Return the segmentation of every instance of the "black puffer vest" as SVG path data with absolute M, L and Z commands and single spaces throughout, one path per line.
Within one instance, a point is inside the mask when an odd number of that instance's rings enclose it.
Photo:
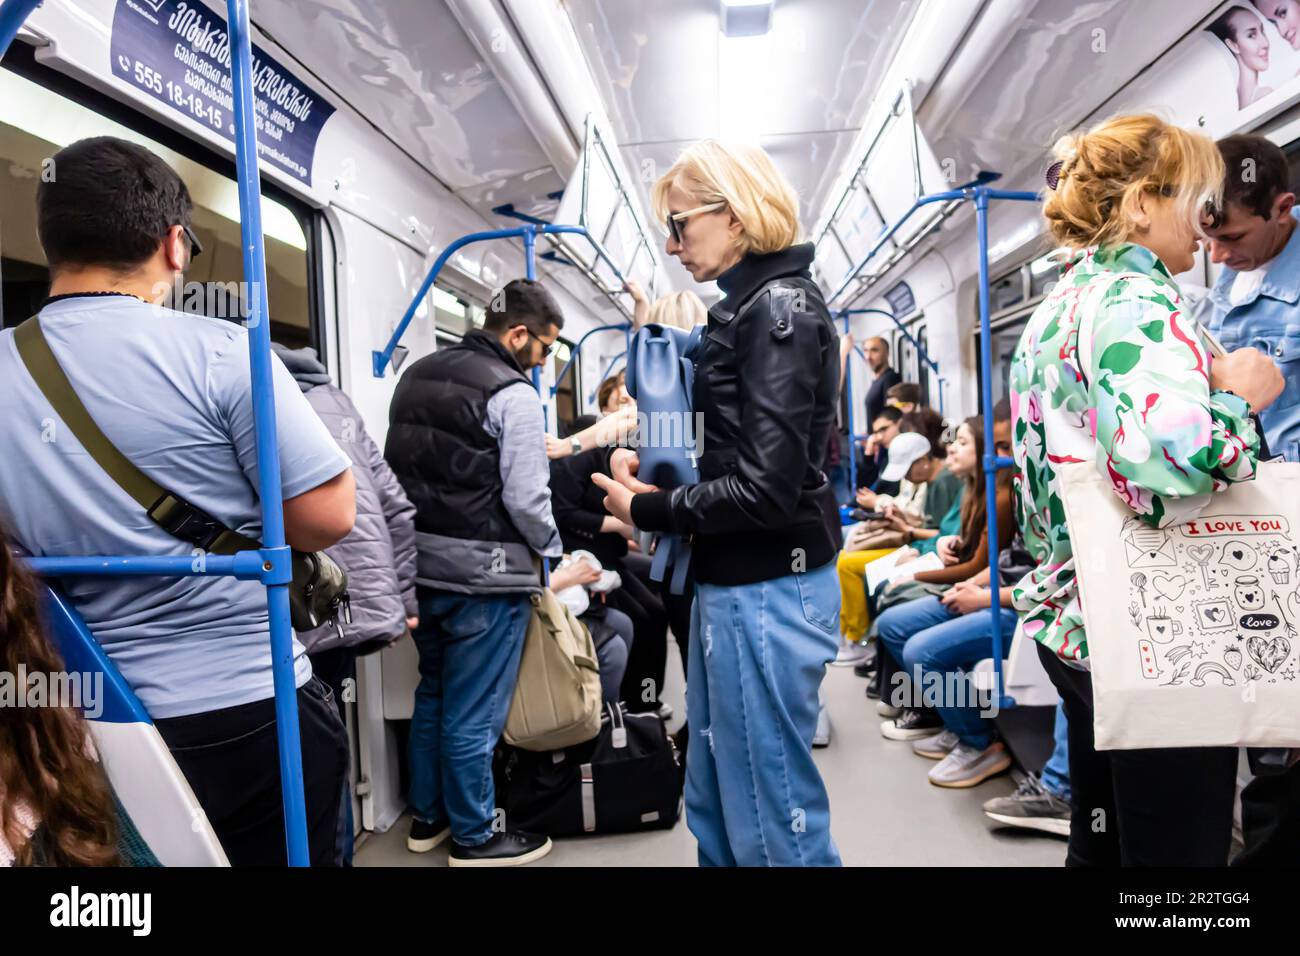
M 401 377 L 392 400 L 385 456 L 417 511 L 418 582 L 427 586 L 472 593 L 514 591 L 537 586 L 530 550 L 503 505 L 499 444 L 485 427 L 487 403 L 500 390 L 517 384 L 532 385 L 508 351 L 492 335 L 475 329 L 456 345 L 439 350 L 415 362 Z

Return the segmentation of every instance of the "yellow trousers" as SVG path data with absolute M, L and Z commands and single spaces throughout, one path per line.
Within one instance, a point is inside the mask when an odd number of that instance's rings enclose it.
M 840 552 L 837 563 L 841 594 L 841 607 L 840 622 L 842 634 L 849 640 L 860 641 L 868 632 L 870 621 L 866 598 L 865 569 L 867 564 L 891 554 L 895 549 L 882 549 Z

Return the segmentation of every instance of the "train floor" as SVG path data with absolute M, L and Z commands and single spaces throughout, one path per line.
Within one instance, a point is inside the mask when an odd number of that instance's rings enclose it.
M 864 697 L 865 682 L 847 668 L 830 667 L 824 684 L 834 730 L 830 747 L 814 751 L 831 796 L 832 832 L 846 866 L 1061 866 L 1065 857 L 1064 839 L 1000 827 L 980 812 L 984 800 L 1010 793 L 1017 783 L 1009 773 L 967 790 L 946 790 L 930 785 L 925 775 L 934 762 L 913 755 L 909 743 L 891 741 L 881 737 L 874 701 Z M 553 852 L 533 866 L 696 866 L 695 843 L 683 816 L 673 829 L 634 834 L 556 839 Z M 356 866 L 446 866 L 446 845 L 426 854 L 412 854 L 404 848 L 409 819 L 403 816 L 387 833 L 364 835 L 354 856 Z M 675 648 L 670 648 L 666 698 L 675 711 L 670 728 L 676 730 L 684 715 L 683 680 Z

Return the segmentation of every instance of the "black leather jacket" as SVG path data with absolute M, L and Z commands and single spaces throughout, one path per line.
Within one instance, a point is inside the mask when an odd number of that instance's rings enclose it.
M 695 358 L 694 407 L 703 417 L 703 442 L 699 484 L 633 497 L 634 524 L 645 530 L 690 534 L 694 552 L 692 566 L 697 582 L 731 585 L 753 583 L 819 567 L 834 559 L 839 544 L 832 532 L 839 524 L 833 493 L 821 468 L 834 418 L 839 385 L 838 334 L 820 291 L 810 278 L 813 244 L 800 244 L 774 254 L 748 255 L 717 280 L 726 297 L 710 309 L 706 334 Z

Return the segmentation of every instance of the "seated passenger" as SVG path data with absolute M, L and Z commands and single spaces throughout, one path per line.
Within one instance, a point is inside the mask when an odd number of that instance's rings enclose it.
M 841 592 L 840 630 L 847 640 L 859 642 L 866 636 L 870 623 L 863 575 L 868 564 L 892 553 L 917 531 L 910 523 L 905 523 L 908 537 L 898 530 L 867 526 L 865 522 L 853 529 L 837 559 L 837 568 Z M 930 441 L 920 434 L 906 432 L 894 439 L 890 447 L 891 455 L 884 477 L 889 480 L 907 480 L 913 488 L 913 494 L 925 493 L 925 521 L 937 526 L 941 517 L 959 497 L 962 482 L 947 470 Z M 909 499 L 894 507 L 910 505 Z
M 94 756 L 87 726 L 78 710 L 51 700 L 44 706 L 14 706 L 12 701 L 0 704 L 0 866 L 155 866 L 159 864 L 116 801 L 104 771 Z M 39 619 L 36 586 L 0 530 L 0 674 L 12 678 L 19 674 L 51 676 L 66 673 L 63 661 L 45 633 Z M 15 687 L 19 694 L 28 689 Z
M 314 673 L 330 687 L 341 719 L 345 719 L 345 697 L 348 683 L 355 681 L 357 654 L 386 646 L 419 624 L 415 591 L 416 556 L 414 518 L 415 510 L 364 425 L 362 416 L 345 392 L 335 386 L 312 348 L 291 350 L 275 342 L 272 346 L 336 441 L 351 459 L 356 489 L 356 525 L 346 537 L 326 551 L 347 573 L 351 616 L 346 625 L 330 624 L 297 635 L 308 651 Z M 340 827 L 340 863 L 351 865 L 354 837 L 350 775 L 344 790 Z
M 603 698 L 607 704 L 620 701 L 620 690 L 626 671 L 629 650 L 634 641 L 633 623 L 625 614 L 594 599 L 587 589 L 602 579 L 602 569 L 591 563 L 582 552 L 574 555 L 566 554 L 560 565 L 550 573 L 550 586 L 557 596 L 588 628 L 592 636 L 598 660 Z
M 198 252 L 190 227 L 192 204 L 186 185 L 160 158 L 134 143 L 102 136 L 73 143 L 56 154 L 57 177 L 38 184 L 38 233 L 51 270 L 51 295 L 39 313 L 39 327 L 77 395 L 105 436 L 128 460 L 163 486 L 242 534 L 258 539 L 261 529 L 247 331 L 232 322 L 169 311 L 159 305 Z M 74 606 L 146 708 L 202 805 L 231 863 L 237 865 L 283 865 L 286 861 L 266 591 L 260 583 L 227 577 L 70 577 L 61 581 Z M 6 384 L 6 414 L 0 417 L 0 512 L 22 546 L 33 555 L 201 555 L 193 543 L 170 535 L 92 458 L 36 385 L 6 330 L 0 333 L 0 380 Z M 349 463 L 278 358 L 272 357 L 285 530 L 289 545 L 308 552 L 330 546 L 352 530 L 356 489 Z M 327 866 L 335 858 L 336 828 L 347 758 L 346 735 L 325 686 L 314 678 L 304 648 L 293 640 L 311 862 Z M 42 440 L 32 423 L 45 423 L 53 440 Z
M 896 408 L 906 414 L 915 411 L 921 404 L 921 395 L 920 386 L 915 383 L 899 382 L 887 390 L 885 394 L 886 406 Z
M 420 674 L 410 731 L 410 851 L 427 853 L 451 834 L 450 866 L 510 866 L 538 860 L 552 849 L 549 838 L 520 831 L 496 829 L 491 753 L 503 730 L 516 683 L 531 606 L 530 594 L 541 590 L 541 574 L 534 557 L 560 558 L 561 540 L 552 516 L 542 403 L 526 372 L 545 361 L 565 321 L 558 304 L 539 282 L 515 279 L 493 297 L 482 328 L 470 331 L 460 343 L 428 354 L 408 367 L 397 384 L 390 411 L 386 458 L 416 508 L 418 628 L 414 631 Z
M 876 509 L 878 495 L 891 495 L 898 490 L 891 487 L 887 492 L 882 490 L 878 493 L 876 489 L 882 482 L 878 472 L 883 471 L 888 461 L 887 455 L 889 444 L 901 432 L 900 421 L 904 414 L 896 408 L 886 407 L 871 423 L 871 430 L 863 447 L 865 457 L 875 463 L 878 469 L 875 480 L 869 486 L 864 484 L 855 490 L 855 499 L 857 506 L 869 511 Z
M 963 479 L 965 486 L 960 507 L 960 530 L 957 536 L 943 540 L 939 552 L 944 568 L 894 576 L 879 603 L 876 629 L 882 646 L 894 665 L 904 665 L 904 645 L 919 632 L 950 617 L 948 609 L 940 604 L 939 597 L 958 584 L 987 573 L 989 559 L 983 470 L 983 420 L 976 416 L 963 423 L 949 451 L 948 469 Z M 906 681 L 890 680 L 882 685 L 882 694 L 889 692 L 892 701 L 877 708 L 887 718 L 880 730 L 887 739 L 906 740 L 935 735 L 944 724 L 933 708 L 906 706 Z M 1007 548 L 1015 532 L 1010 471 L 999 471 L 997 496 L 999 549 Z M 995 443 L 1010 445 L 1010 422 L 1003 420 L 995 423 Z M 921 689 L 912 687 L 913 695 Z

